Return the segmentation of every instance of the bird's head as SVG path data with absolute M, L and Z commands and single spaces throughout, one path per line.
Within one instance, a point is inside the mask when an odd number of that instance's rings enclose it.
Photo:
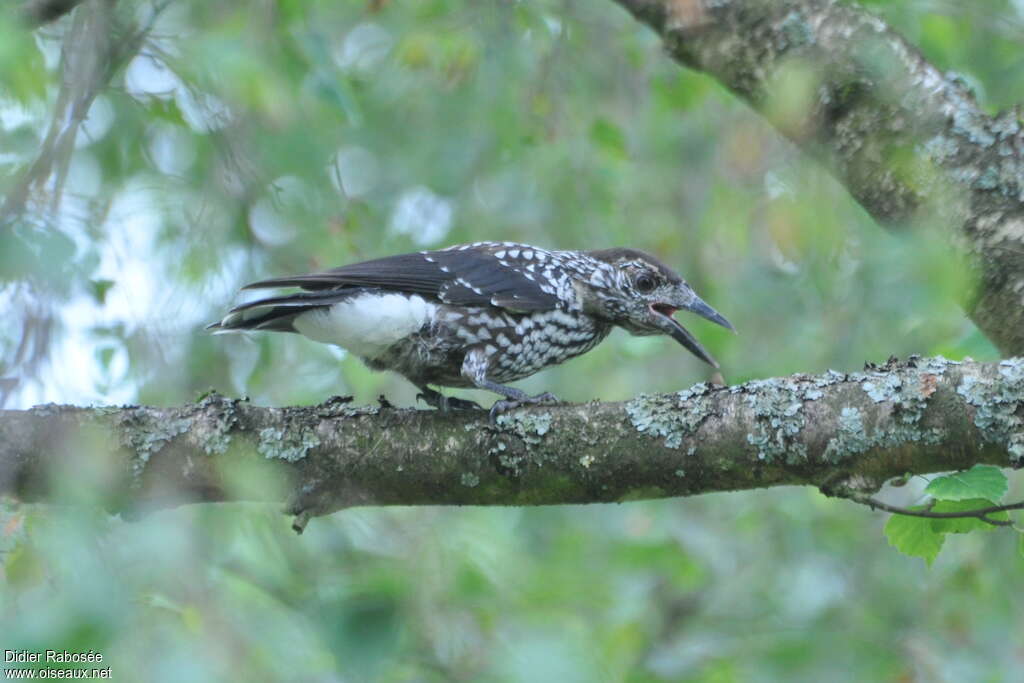
M 678 323 L 672 316 L 679 310 L 688 310 L 733 331 L 733 326 L 720 314 L 703 301 L 677 273 L 654 257 L 639 250 L 617 248 L 587 252 L 589 256 L 611 266 L 584 284 L 585 307 L 591 312 L 627 330 L 634 335 L 667 334 L 702 360 L 715 367 L 717 363 L 688 330 Z

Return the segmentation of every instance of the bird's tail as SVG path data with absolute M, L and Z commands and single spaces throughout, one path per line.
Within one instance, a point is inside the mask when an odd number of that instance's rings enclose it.
M 326 307 L 344 300 L 361 290 L 357 289 L 343 289 L 312 292 L 302 292 L 260 299 L 237 306 L 229 311 L 223 319 L 205 327 L 215 333 L 223 333 L 250 330 L 262 330 L 288 332 L 297 332 L 293 325 L 294 319 L 299 315 L 318 308 Z

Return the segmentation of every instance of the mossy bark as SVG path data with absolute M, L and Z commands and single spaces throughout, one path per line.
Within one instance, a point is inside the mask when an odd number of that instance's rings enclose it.
M 486 411 L 453 412 L 352 406 L 342 398 L 309 407 L 267 408 L 216 395 L 183 407 L 82 408 L 50 405 L 0 413 L 0 493 L 26 500 L 55 500 L 63 489 L 98 459 L 105 463 L 106 475 L 83 477 L 82 487 L 100 481 L 112 506 L 128 510 L 200 501 L 243 500 L 287 500 L 290 513 L 315 515 L 357 505 L 520 505 L 613 502 L 782 485 L 851 486 L 873 491 L 890 477 L 968 468 L 977 463 L 1012 465 L 1024 460 L 1024 359 L 987 364 L 936 359 L 913 359 L 852 374 L 797 375 L 725 387 L 700 384 L 679 393 L 641 396 L 627 402 L 554 405 L 518 409 L 489 426 Z M 239 486 L 235 474 L 244 470 L 270 486 Z

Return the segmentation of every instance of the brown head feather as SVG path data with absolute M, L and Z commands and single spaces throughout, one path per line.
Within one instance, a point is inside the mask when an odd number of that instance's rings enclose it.
M 671 268 L 657 258 L 647 253 L 636 249 L 619 247 L 600 250 L 594 250 L 586 252 L 589 256 L 613 265 L 635 261 L 643 261 L 656 268 L 668 282 L 677 284 L 682 282 L 682 278 Z

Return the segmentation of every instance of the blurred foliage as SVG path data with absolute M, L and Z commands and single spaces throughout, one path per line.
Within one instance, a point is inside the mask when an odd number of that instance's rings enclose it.
M 398 377 L 372 373 L 340 352 L 290 336 L 211 337 L 200 328 L 220 315 L 244 282 L 404 251 L 483 239 L 509 239 L 558 248 L 640 247 L 677 266 L 704 298 L 738 325 L 738 337 L 697 320 L 691 327 L 721 362 L 727 381 L 837 368 L 913 353 L 992 359 L 997 353 L 956 306 L 967 284 L 947 245 L 919 225 L 895 235 L 881 231 L 836 183 L 715 82 L 672 64 L 654 37 L 612 3 L 484 1 L 200 3 L 119 3 L 112 30 L 117 47 L 149 26 L 145 39 L 95 95 L 70 148 L 22 193 L 62 94 L 82 94 L 80 82 L 61 87 L 63 66 L 110 42 L 82 17 L 100 2 L 33 34 L 0 16 L 0 193 L 26 200 L 0 218 L 0 378 L 17 380 L 5 407 L 45 402 L 181 404 L 210 388 L 268 405 L 314 403 L 339 392 L 411 406 L 415 390 Z M 120 680 L 479 680 L 488 681 L 1013 680 L 1020 668 L 1023 597 L 1009 588 L 1020 562 L 1010 533 L 952 537 L 931 571 L 885 546 L 880 517 L 804 490 L 776 490 L 653 503 L 548 509 L 365 509 L 318 520 L 298 539 L 275 509 L 249 505 L 202 506 L 154 514 L 134 524 L 62 507 L 8 507 L 0 515 L 0 639 L 3 648 L 99 650 Z M 1021 4 L 1005 0 L 978 3 L 912 0 L 870 3 L 942 68 L 956 69 L 994 111 L 1024 98 Z M 681 389 L 709 372 L 668 340 L 616 334 L 598 350 L 521 383 L 575 401 Z M 89 501 L 81 483 L 102 479 L 83 456 L 59 476 L 71 500 Z M 778 111 L 806 90 L 806 72 L 796 69 Z M 925 483 L 915 480 L 895 496 L 910 505 L 921 496 Z

